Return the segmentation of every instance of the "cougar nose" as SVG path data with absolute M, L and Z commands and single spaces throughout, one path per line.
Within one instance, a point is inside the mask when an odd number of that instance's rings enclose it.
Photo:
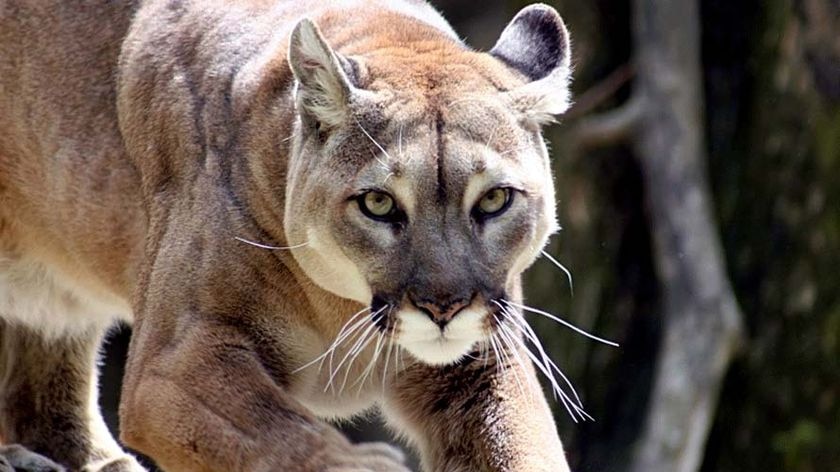
M 453 299 L 445 302 L 433 301 L 426 299 L 414 299 L 412 296 L 412 302 L 416 307 L 422 311 L 436 324 L 443 330 L 447 323 L 453 319 L 455 315 L 470 304 L 472 300 L 471 297 L 467 298 Z

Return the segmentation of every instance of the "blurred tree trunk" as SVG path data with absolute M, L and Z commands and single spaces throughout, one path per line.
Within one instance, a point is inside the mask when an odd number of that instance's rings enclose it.
M 663 298 L 664 334 L 644 431 L 631 471 L 638 472 L 662 471 L 693 472 L 699 469 L 704 453 L 707 435 L 713 419 L 723 378 L 741 336 L 741 316 L 727 276 L 707 182 L 702 109 L 702 74 L 700 68 L 700 20 L 698 2 L 694 0 L 636 0 L 634 9 L 636 70 L 637 74 L 634 95 L 624 112 L 634 121 L 636 154 L 641 163 L 652 227 L 656 260 Z
M 634 5 L 634 56 L 636 75 L 633 95 L 625 105 L 604 115 L 587 118 L 578 126 L 576 135 L 580 145 L 631 139 L 642 171 L 658 277 L 661 285 L 664 332 L 643 431 L 629 470 L 636 472 L 662 471 L 693 472 L 700 467 L 707 436 L 715 411 L 720 385 L 741 336 L 741 316 L 727 276 L 707 183 L 702 108 L 702 75 L 700 67 L 700 20 L 697 2 L 693 0 L 635 0 Z

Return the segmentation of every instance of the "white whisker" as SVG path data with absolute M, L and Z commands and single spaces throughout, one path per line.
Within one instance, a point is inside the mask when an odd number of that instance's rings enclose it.
M 344 338 L 344 331 L 348 329 L 348 325 L 351 323 L 358 317 L 370 309 L 368 306 L 350 317 L 350 318 L 342 327 L 338 334 L 337 333 L 336 338 L 331 344 L 321 355 L 292 371 L 293 374 L 303 370 L 319 361 L 323 362 L 327 356 L 333 352 L 335 348 L 339 345 Z M 352 328 L 349 332 L 353 332 Z
M 358 126 L 368 139 L 390 160 L 393 160 L 386 150 L 367 132 L 358 120 L 354 118 Z M 379 163 L 382 166 L 387 170 L 388 168 L 387 164 L 378 157 L 379 156 L 374 155 L 374 157 Z
M 351 356 L 346 368 L 342 383 L 339 389 L 339 393 L 343 392 L 347 382 L 353 364 L 358 357 L 367 347 L 376 336 L 377 332 L 373 329 L 377 328 L 377 324 L 385 315 L 379 314 L 389 306 L 385 305 L 379 310 L 371 316 L 371 324 L 362 334 L 344 358 L 346 359 L 348 354 Z M 343 360 L 336 369 L 336 373 L 340 370 Z M 379 334 L 381 340 L 381 331 Z
M 393 172 L 389 172 L 386 176 L 381 185 L 383 187 L 385 187 L 387 184 L 388 180 L 394 176 L 395 176 L 395 173 Z
M 556 399 L 559 399 L 573 420 L 577 423 L 578 420 L 572 407 L 572 403 L 565 392 L 560 387 L 553 375 L 550 369 L 545 366 L 530 350 L 526 350 L 526 355 L 531 359 L 534 364 L 543 374 L 550 384 L 553 393 Z
M 512 326 L 525 336 L 539 351 L 540 359 L 523 344 L 522 345 L 524 351 L 550 383 L 555 398 L 560 400 L 574 421 L 578 423 L 578 416 L 582 419 L 593 419 L 583 408 L 580 398 L 571 382 L 549 357 L 533 330 L 519 314 L 504 307 L 496 300 L 492 301 L 502 310 L 503 317 L 512 322 Z M 575 398 L 574 400 L 562 389 L 554 376 L 554 372 L 557 372 L 568 386 Z M 509 331 L 510 327 L 500 324 L 500 328 Z
M 499 348 L 496 338 L 497 333 L 493 333 L 489 339 L 493 351 L 497 361 L 497 365 L 500 369 L 503 375 L 504 375 L 506 371 L 506 367 L 504 361 L 504 359 L 501 354 Z
M 589 338 L 614 347 L 619 347 L 619 344 L 599 337 L 588 332 L 554 315 L 541 310 L 517 303 L 506 300 L 502 300 L 507 304 L 533 313 L 541 315 L 559 323 Z
M 391 356 L 395 346 L 394 340 L 393 336 L 389 336 L 388 346 L 382 371 L 382 391 L 384 395 L 385 390 L 386 382 L 388 374 L 388 368 Z
M 473 360 L 480 361 L 484 361 L 486 366 L 486 364 L 487 358 L 481 350 L 482 349 L 480 346 L 479 351 L 477 356 L 470 353 L 464 355 L 464 357 L 466 357 Z M 483 340 L 480 344 L 482 347 L 484 344 Z
M 367 345 L 372 338 L 370 336 L 379 318 L 376 318 L 371 322 L 369 326 L 362 331 L 361 334 L 336 367 L 335 372 L 332 373 L 328 381 L 328 385 L 331 385 L 334 378 L 341 369 L 345 362 L 349 359 L 350 361 L 347 365 L 343 381 L 338 393 L 340 393 L 345 385 L 352 365 L 358 355 Z
M 364 326 L 370 321 L 366 318 L 363 318 L 355 323 L 346 333 L 339 338 L 335 344 L 335 347 L 331 349 L 328 365 L 328 372 L 332 373 L 334 371 L 333 367 L 335 354 L 339 345 L 343 344 L 345 341 L 358 340 L 359 335 L 362 333 Z M 318 368 L 320 372 L 322 366 Z M 327 359 L 321 361 L 323 362 Z
M 234 239 L 241 242 L 260 248 L 270 250 L 288 250 L 300 248 L 308 245 L 310 243 L 306 242 L 294 245 L 282 247 L 276 246 L 267 245 L 248 240 L 237 236 L 235 236 Z
M 387 305 L 369 316 L 370 320 L 366 317 L 361 320 L 361 326 L 364 326 L 364 323 L 371 322 L 370 326 L 363 331 L 361 335 L 354 334 L 359 337 L 334 369 L 332 368 L 333 362 L 333 354 L 330 355 L 329 368 L 330 374 L 326 385 L 324 391 L 325 392 L 332 387 L 332 383 L 335 377 L 348 357 L 352 355 L 354 351 L 364 339 L 367 335 L 372 327 L 374 327 L 378 318 L 376 318 L 387 306 Z M 361 328 L 354 328 L 357 330 Z
M 378 319 L 376 319 L 368 329 L 363 334 L 360 339 L 365 341 L 357 347 L 355 347 L 351 350 L 352 356 L 345 369 L 345 373 L 339 390 L 339 394 L 343 392 L 353 365 L 355 361 L 359 356 L 376 337 L 376 331 L 371 329 L 375 329 Z
M 352 387 L 358 385 L 357 391 L 357 395 L 360 394 L 365 382 L 373 370 L 380 355 L 381 349 L 385 347 L 383 343 L 384 335 L 383 331 L 379 331 L 377 334 L 377 340 L 374 349 L 374 351 L 366 367 L 360 376 L 351 386 Z
M 558 260 L 553 257 L 545 250 L 541 250 L 542 255 L 544 256 L 557 267 L 563 271 L 566 275 L 570 286 L 570 292 L 573 297 L 574 295 L 574 291 L 572 275 L 570 271 L 562 264 Z
M 531 351 L 526 349 L 529 356 L 550 381 L 555 392 L 555 397 L 559 394 L 560 398 L 567 410 L 571 407 L 580 415 L 581 419 L 587 419 L 594 420 L 583 408 L 583 403 L 574 386 L 570 380 L 548 355 L 545 350 L 537 335 L 528 323 L 517 313 L 508 309 L 502 308 L 507 317 L 513 324 L 537 349 L 541 357 L 541 361 L 536 358 Z M 567 395 L 565 391 L 560 388 L 555 379 L 553 372 L 557 372 L 569 388 L 574 396 L 574 400 Z
M 509 355 L 509 359 L 511 355 L 524 372 L 524 365 L 520 356 L 516 349 L 516 341 L 511 338 L 516 336 L 502 323 L 499 323 L 500 331 L 497 333 L 500 335 L 500 339 L 507 348 Z M 512 367 L 511 369 L 514 379 L 523 398 L 530 398 L 530 396 L 526 394 L 525 388 L 520 380 L 519 371 Z
M 518 349 L 515 347 L 519 347 L 523 350 L 528 350 L 527 346 L 521 336 L 517 336 L 514 331 L 503 323 L 499 325 L 506 334 L 506 335 L 512 343 L 511 348 L 517 361 L 523 369 L 523 373 L 525 371 L 526 363 Z M 533 378 L 526 375 L 526 380 L 531 388 L 535 391 L 539 391 L 539 389 L 533 382 Z
M 361 315 L 370 310 L 369 307 L 359 312 L 345 324 L 338 334 L 330 349 L 331 350 L 329 367 L 332 371 L 333 355 L 337 347 L 347 339 L 349 338 L 368 322 L 368 319 L 364 317 L 357 321 L 348 328 L 347 325 L 351 323 L 354 318 Z
M 329 376 L 325 387 L 325 391 L 329 388 L 335 389 L 332 383 L 334 377 L 337 375 L 340 370 L 341 366 L 352 352 L 358 342 L 362 341 L 366 326 L 369 320 L 364 318 L 352 333 L 348 332 L 346 339 L 350 343 L 350 346 L 345 353 L 345 355 L 333 369 L 335 349 L 332 354 L 329 356 L 328 369 Z
M 506 311 L 511 320 L 516 328 L 520 330 L 538 350 L 543 360 L 544 364 L 552 370 L 558 373 L 570 389 L 575 398 L 576 402 L 579 407 L 583 408 L 583 404 L 576 390 L 571 382 L 568 378 L 559 368 L 547 354 L 539 339 L 534 331 L 523 318 L 519 316 L 514 312 Z

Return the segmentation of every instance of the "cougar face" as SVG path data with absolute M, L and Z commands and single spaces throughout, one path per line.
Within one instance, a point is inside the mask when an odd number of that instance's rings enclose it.
M 525 100 L 522 90 L 534 85 L 496 57 L 467 50 L 456 44 L 435 46 L 424 54 L 391 54 L 342 57 L 331 50 L 315 28 L 303 27 L 292 39 L 290 63 L 299 81 L 297 96 L 300 118 L 287 189 L 285 226 L 289 244 L 307 243 L 292 253 L 307 275 L 325 290 L 370 306 L 370 314 L 377 327 L 422 361 L 438 365 L 457 361 L 490 335 L 497 323 L 498 299 L 514 297 L 520 274 L 533 262 L 549 236 L 556 229 L 553 186 L 547 152 L 537 122 L 541 102 Z

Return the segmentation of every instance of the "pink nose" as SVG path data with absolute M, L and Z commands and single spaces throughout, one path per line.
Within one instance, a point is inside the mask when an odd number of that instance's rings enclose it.
M 425 300 L 413 301 L 413 303 L 425 313 L 435 323 L 442 328 L 453 319 L 455 315 L 470 304 L 472 300 L 456 300 L 443 304 L 432 302 Z

